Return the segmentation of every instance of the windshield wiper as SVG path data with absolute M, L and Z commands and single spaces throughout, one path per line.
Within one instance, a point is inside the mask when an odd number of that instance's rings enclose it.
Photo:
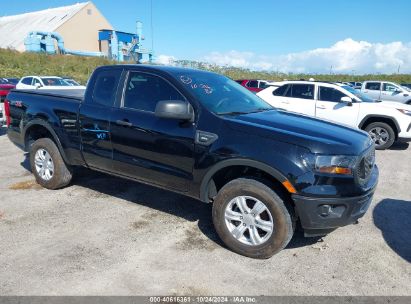
M 249 112 L 234 111 L 230 112 L 226 112 L 218 113 L 218 115 L 238 115 L 247 114 L 251 113 Z
M 274 108 L 259 108 L 254 111 L 248 113 L 254 113 L 263 112 L 265 111 L 274 110 Z
M 218 113 L 218 115 L 239 115 L 255 113 L 261 112 L 265 111 L 274 110 L 274 108 L 258 108 L 258 109 L 251 111 L 247 112 L 241 111 L 236 111 L 228 112 Z

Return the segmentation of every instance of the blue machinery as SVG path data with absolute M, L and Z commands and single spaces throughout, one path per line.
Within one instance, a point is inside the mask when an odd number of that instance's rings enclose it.
M 28 34 L 24 42 L 26 51 L 33 52 L 44 52 L 48 54 L 68 54 L 80 56 L 105 57 L 119 62 L 126 61 L 134 61 L 138 63 L 142 63 L 144 54 L 148 55 L 149 62 L 152 62 L 153 58 L 153 51 L 142 48 L 142 40 L 144 39 L 142 33 L 143 26 L 141 22 L 137 22 L 137 33 L 135 34 L 111 30 L 100 30 L 98 34 L 99 46 L 100 52 L 93 52 L 67 49 L 64 45 L 64 39 L 59 33 L 53 32 L 33 31 Z

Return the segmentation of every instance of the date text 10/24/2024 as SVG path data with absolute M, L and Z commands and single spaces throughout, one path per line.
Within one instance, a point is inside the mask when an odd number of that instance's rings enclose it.
M 160 296 L 158 297 L 150 297 L 149 300 L 150 303 L 257 303 L 257 299 L 255 297 L 241 296 L 233 296 L 227 297 L 229 296 Z

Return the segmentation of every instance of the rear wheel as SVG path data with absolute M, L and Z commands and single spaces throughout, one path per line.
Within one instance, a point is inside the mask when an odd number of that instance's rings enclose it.
M 52 190 L 61 188 L 69 184 L 72 178 L 72 172 L 70 167 L 66 165 L 55 143 L 50 138 L 42 138 L 35 141 L 30 148 L 30 162 L 32 171 L 35 176 L 37 183 L 44 187 Z
M 264 259 L 270 257 L 281 250 L 288 244 L 293 234 L 293 223 L 290 215 L 283 201 L 274 191 L 264 184 L 255 180 L 240 178 L 230 182 L 221 189 L 218 193 L 213 204 L 213 219 L 214 225 L 219 236 L 228 247 L 235 252 L 248 257 Z
M 376 122 L 369 124 L 365 129 L 365 131 L 369 133 L 375 144 L 376 149 L 381 150 L 387 149 L 387 148 L 391 147 L 395 140 L 395 135 L 394 131 L 391 126 L 385 123 L 381 122 Z

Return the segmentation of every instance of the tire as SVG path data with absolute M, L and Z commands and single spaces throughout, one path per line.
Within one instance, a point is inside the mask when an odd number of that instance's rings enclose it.
M 72 178 L 72 171 L 70 167 L 66 165 L 55 143 L 50 138 L 42 138 L 35 141 L 30 148 L 30 163 L 32 171 L 38 184 L 45 188 L 53 190 L 61 188 L 69 184 Z M 44 171 L 40 171 L 42 167 Z
M 379 150 L 384 150 L 390 147 L 391 147 L 395 140 L 395 133 L 391 126 L 386 123 L 382 122 L 376 122 L 369 124 L 365 129 L 365 131 L 371 136 L 374 141 L 376 149 Z M 388 136 L 388 137 L 385 141 L 383 135 L 383 134 Z M 378 136 L 379 131 L 380 135 Z
M 213 204 L 213 222 L 218 235 L 228 248 L 237 253 L 252 258 L 265 259 L 269 258 L 286 247 L 293 235 L 294 229 L 294 224 L 290 215 L 283 201 L 274 191 L 264 184 L 252 179 L 240 178 L 227 183 L 218 193 Z M 257 202 L 263 203 L 265 210 L 258 215 L 257 221 L 254 216 L 253 208 L 257 206 Z M 240 202 L 245 197 L 245 203 L 248 208 L 247 212 L 242 213 L 239 208 Z M 226 218 L 228 213 L 230 218 L 233 214 L 236 219 L 241 213 L 242 215 L 239 221 Z M 273 223 L 270 235 L 266 230 L 270 221 Z M 234 234 L 240 230 L 245 230 L 240 236 L 235 237 Z M 258 237 L 251 237 L 256 233 L 251 233 L 257 229 Z M 264 227 L 265 231 L 255 227 Z M 260 243 L 255 241 L 260 239 Z M 261 225 L 264 221 L 265 225 Z

